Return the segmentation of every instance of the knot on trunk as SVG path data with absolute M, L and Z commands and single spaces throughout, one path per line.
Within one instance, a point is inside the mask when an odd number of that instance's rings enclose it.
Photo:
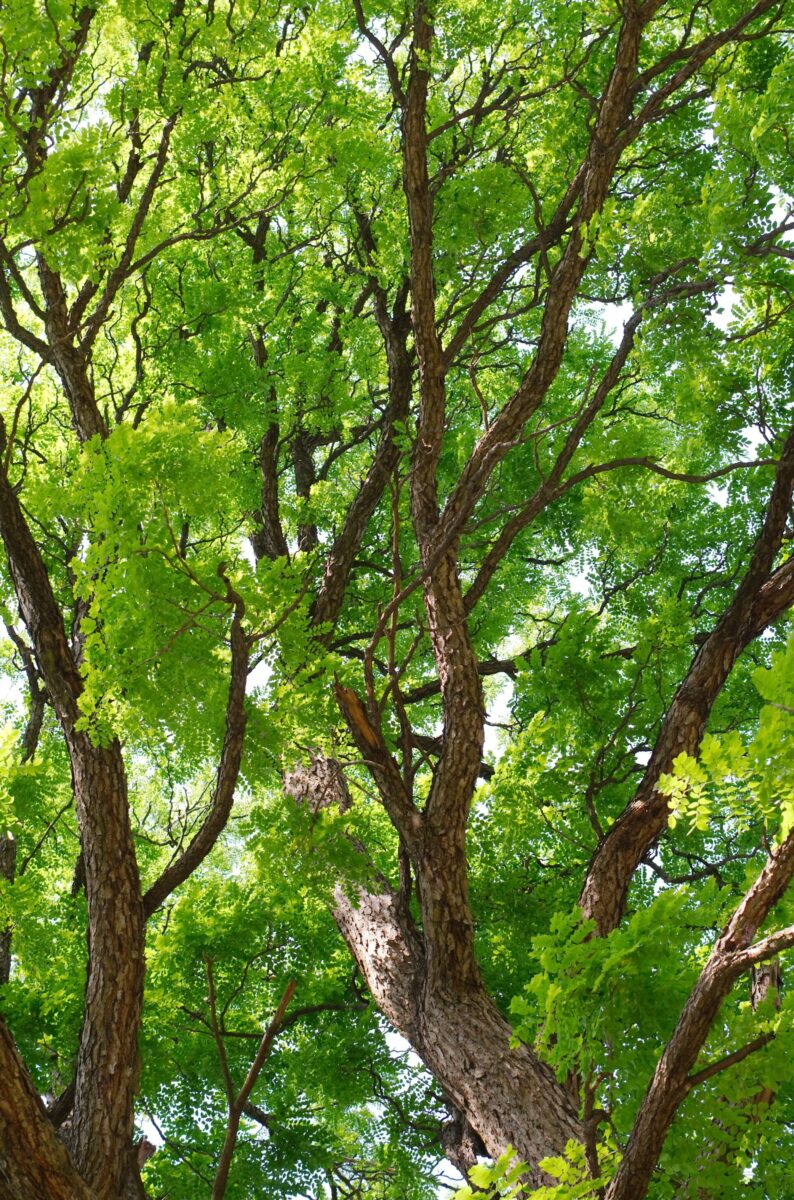
M 336 803 L 340 815 L 348 810 L 352 803 L 350 793 L 340 765 L 336 760 L 320 754 L 311 754 L 309 764 L 297 764 L 284 773 L 283 786 L 286 793 L 298 803 L 305 803 L 313 815 L 324 809 Z
M 775 1009 L 779 1010 L 781 1006 L 781 998 L 780 991 L 782 981 L 780 963 L 779 959 L 773 959 L 751 969 L 750 992 L 753 1011 L 765 1001 L 771 992 Z
M 451 1119 L 442 1124 L 440 1138 L 445 1155 L 461 1174 L 466 1178 L 471 1167 L 475 1165 L 478 1157 L 487 1155 L 487 1150 L 480 1136 L 470 1124 L 465 1114 L 453 1106 L 449 1106 L 452 1113 Z

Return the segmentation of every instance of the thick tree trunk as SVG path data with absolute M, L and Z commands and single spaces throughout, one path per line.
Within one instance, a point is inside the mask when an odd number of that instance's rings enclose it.
M 125 771 L 120 744 L 115 739 L 106 746 L 95 746 L 86 732 L 77 728 L 82 682 L 42 557 L 29 529 L 14 489 L 4 475 L 0 475 L 0 529 L 19 608 L 35 651 L 37 663 L 54 706 L 68 748 L 85 871 L 88 908 L 88 965 L 84 1019 L 78 1052 L 75 1102 L 70 1139 L 76 1168 L 100 1200 L 118 1197 L 126 1174 L 133 1127 L 133 1102 L 138 1072 L 138 1037 L 144 976 L 144 913 L 130 822 Z
M 536 1166 L 543 1157 L 563 1152 L 569 1139 L 583 1140 L 583 1131 L 569 1096 L 550 1070 L 526 1046 L 510 1049 L 511 1028 L 492 1002 L 480 979 L 469 977 L 462 983 L 452 978 L 447 987 L 429 987 L 424 942 L 406 917 L 397 894 L 389 890 L 352 896 L 337 888 L 335 915 L 337 923 L 369 986 L 376 1003 L 395 1029 L 407 1040 L 482 1141 L 486 1154 L 497 1158 L 509 1144 L 530 1167 L 530 1178 L 535 1185 L 552 1181 Z
M 66 1149 L 59 1139 L 51 1123 L 47 1120 L 41 1100 L 33 1085 L 4 1021 L 0 1020 L 0 1200 L 97 1200 L 75 1172 Z
M 131 834 L 124 767 L 118 742 L 106 747 L 93 747 L 86 734 L 71 731 L 67 736 L 72 762 L 72 777 L 86 871 L 89 958 L 84 1017 L 77 1063 L 76 1098 L 69 1141 L 77 1168 L 100 1198 L 117 1196 L 123 1185 L 133 1133 L 133 1100 L 138 1080 L 137 1040 L 142 1003 L 144 972 L 144 917 L 136 859 Z

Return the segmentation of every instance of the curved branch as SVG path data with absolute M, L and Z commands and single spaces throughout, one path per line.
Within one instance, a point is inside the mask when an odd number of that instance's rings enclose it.
M 748 957 L 764 943 L 751 946 L 752 939 L 765 919 L 784 894 L 794 876 L 794 834 L 793 830 L 781 845 L 771 853 L 758 878 L 746 894 L 718 939 L 684 1007 L 674 1032 L 663 1053 L 639 1109 L 621 1164 L 605 1195 L 605 1200 L 642 1200 L 646 1193 L 668 1131 L 678 1108 L 694 1085 L 728 1064 L 727 1059 L 692 1076 L 691 1072 L 725 997 L 748 964 Z M 790 928 L 765 940 L 768 945 L 775 938 L 785 942 L 794 932 Z M 751 1051 L 745 1047 L 745 1052 L 736 1052 L 743 1057 Z

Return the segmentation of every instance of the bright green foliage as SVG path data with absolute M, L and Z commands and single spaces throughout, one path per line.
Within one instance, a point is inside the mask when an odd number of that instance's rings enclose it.
M 674 773 L 662 777 L 659 790 L 670 797 L 670 827 L 674 829 L 679 821 L 688 821 L 689 831 L 708 832 L 716 819 L 727 822 L 739 833 L 744 833 L 755 823 L 761 823 L 778 842 L 785 838 L 794 824 L 794 704 L 794 638 L 790 634 L 786 648 L 773 654 L 770 669 L 757 669 L 753 674 L 753 681 L 760 696 L 765 702 L 760 712 L 755 734 L 746 746 L 738 730 L 722 735 L 706 735 L 698 761 L 683 753 L 674 761 Z
M 490 1166 L 478 1163 L 469 1170 L 469 1181 L 477 1190 L 466 1184 L 454 1194 L 453 1200 L 496 1200 L 500 1197 L 510 1200 L 585 1200 L 599 1195 L 599 1191 L 609 1182 L 618 1159 L 611 1142 L 599 1148 L 601 1168 L 599 1175 L 594 1179 L 586 1164 L 584 1146 L 573 1141 L 567 1146 L 565 1155 L 541 1160 L 541 1167 L 547 1176 L 558 1181 L 534 1189 L 521 1180 L 527 1165 L 517 1160 L 515 1153 L 510 1146 L 499 1159 Z
M 38 251 L 60 272 L 69 299 L 101 293 L 122 260 L 166 123 L 172 122 L 167 160 L 120 285 L 95 333 L 90 372 L 110 434 L 78 446 L 57 373 L 9 331 L 0 332 L 0 411 L 10 438 L 3 450 L 66 618 L 83 636 L 81 722 L 97 744 L 120 738 L 127 762 L 136 850 L 145 886 L 184 848 L 207 809 L 220 754 L 229 681 L 230 586 L 242 599 L 258 671 L 249 678 L 247 743 L 231 821 L 211 856 L 149 923 L 138 1127 L 160 1145 L 143 1172 L 150 1195 L 206 1200 L 226 1123 L 225 1092 L 210 1021 L 205 958 L 212 962 L 232 1072 L 239 1085 L 289 978 L 297 979 L 296 1019 L 278 1039 L 251 1099 L 265 1120 L 245 1117 L 227 1196 L 425 1200 L 436 1195 L 444 1096 L 414 1059 L 398 1051 L 365 992 L 331 917 L 334 881 L 397 880 L 397 839 L 334 702 L 333 678 L 362 691 L 362 663 L 379 615 L 418 566 L 408 490 L 417 411 L 397 431 L 401 458 L 363 539 L 333 631 L 309 627 L 325 557 L 369 471 L 385 409 L 389 370 L 371 296 L 377 283 L 395 308 L 410 261 L 396 105 L 348 0 L 305 4 L 104 0 L 63 98 L 39 169 L 25 180 L 12 108 L 0 112 L 0 203 L 15 312 L 40 339 Z M 794 828 L 794 641 L 785 618 L 743 653 L 715 707 L 698 758 L 681 755 L 661 785 L 670 799 L 669 830 L 635 876 L 626 921 L 606 938 L 593 938 L 575 903 L 593 849 L 633 795 L 673 693 L 746 569 L 793 407 L 790 219 L 794 86 L 789 33 L 735 44 L 715 56 L 694 99 L 649 125 L 622 164 L 605 205 L 584 230 L 588 264 L 561 368 L 541 408 L 504 460 L 460 537 L 461 577 L 470 586 L 501 523 L 546 481 L 577 414 L 610 363 L 625 320 L 642 307 L 642 321 L 624 376 L 574 452 L 567 474 L 586 473 L 519 534 L 470 619 L 478 658 L 512 660 L 485 688 L 490 717 L 506 726 L 486 744 L 492 776 L 476 793 L 467 838 L 478 952 L 488 987 L 522 1039 L 609 1113 L 597 1145 L 603 1180 L 611 1176 L 661 1052 L 717 933 L 774 843 Z M 606 0 L 460 0 L 436 6 L 428 110 L 435 204 L 433 266 L 443 339 L 507 254 L 551 218 L 587 146 L 593 99 L 604 90 L 614 56 L 616 6 Z M 0 928 L 13 927 L 13 970 L 0 1004 L 42 1094 L 55 1096 L 72 1080 L 85 985 L 85 902 L 75 870 L 79 849 L 65 749 L 49 706 L 35 757 L 22 763 L 21 739 L 31 708 L 18 644 L 0 641 L 0 823 L 18 842 L 15 883 L 0 879 Z M 701 1059 L 704 1066 L 767 1032 L 775 1041 L 692 1092 L 673 1127 L 649 1195 L 655 1200 L 787 1200 L 794 1110 L 794 988 L 754 1011 L 742 982 L 724 1004 Z M 529 271 L 517 273 L 449 370 L 447 426 L 437 481 L 443 502 L 483 431 L 527 369 L 540 335 L 542 308 L 532 299 L 560 263 L 559 246 Z M 42 82 L 75 21 L 67 0 L 5 0 L 0 30 L 16 95 Z M 418 586 L 401 606 L 392 641 L 415 731 L 430 740 L 440 721 L 437 680 Z M 458 1196 L 569 1200 L 595 1194 L 580 1146 L 544 1167 L 560 1184 L 526 1193 L 509 1147 L 493 1167 L 477 1164 Z M 354 804 L 311 813 L 282 794 L 283 772 L 321 751 L 343 761 Z M 643 41 L 640 70 L 674 52 L 687 20 L 698 39 L 737 18 L 738 0 L 668 6 Z M 276 423 L 279 509 L 290 554 L 254 561 L 263 438 Z M 386 745 L 403 751 L 382 637 L 372 649 Z M 464 122 L 485 77 L 501 70 L 500 85 L 522 102 Z M 402 4 L 371 0 L 365 17 L 389 45 L 404 19 Z M 653 280 L 677 263 L 691 292 L 659 299 Z M 21 630 L 5 560 L 0 588 L 5 627 Z M 123 195 L 133 122 L 143 167 Z M 311 487 L 299 487 L 294 458 L 302 445 L 314 467 Z M 414 799 L 428 796 L 433 757 L 417 768 Z M 775 928 L 794 919 L 790 896 L 775 909 Z M 590 466 L 642 460 L 594 474 Z

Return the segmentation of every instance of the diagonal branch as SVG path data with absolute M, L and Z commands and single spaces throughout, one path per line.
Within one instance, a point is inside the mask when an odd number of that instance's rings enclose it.
M 259 1047 L 239 1092 L 235 1096 L 220 1030 L 216 1039 L 224 1068 L 229 1110 L 226 1133 L 211 1195 L 211 1200 L 223 1200 L 228 1182 L 228 1177 L 239 1131 L 240 1121 L 248 1103 L 252 1091 L 272 1047 L 273 1042 L 281 1027 L 286 1012 L 297 986 L 295 981 L 291 980 L 286 987 L 274 1016 L 263 1034 Z M 215 1014 L 214 987 L 212 991 L 213 1027 L 217 1031 L 217 1018 Z M 206 958 L 208 979 L 212 980 L 211 964 Z
M 569 434 L 548 476 L 522 508 L 506 523 L 486 555 L 466 595 L 465 602 L 467 612 L 471 612 L 484 593 L 494 573 L 518 534 L 530 525 L 547 505 L 562 494 L 561 479 L 589 427 L 618 381 L 634 345 L 642 314 L 640 309 L 626 322 L 620 344 L 592 397 L 579 416 Z
M 688 1077 L 687 1084 L 690 1090 L 695 1087 L 743 1060 L 767 1045 L 774 1039 L 775 1033 L 770 1031 L 759 1036 L 735 1051 L 710 1064 L 706 1067 Z
M 672 769 L 673 760 L 681 753 L 696 754 L 712 707 L 742 650 L 794 602 L 794 559 L 789 560 L 775 572 L 771 571 L 784 536 L 794 490 L 794 431 L 792 427 L 778 463 L 764 521 L 748 567 L 730 605 L 698 651 L 665 716 L 646 771 L 635 796 L 599 844 L 590 863 L 579 900 L 585 917 L 595 920 L 598 932 L 603 935 L 616 927 L 622 915 L 630 881 L 637 866 L 665 827 L 668 809 L 667 798 L 656 790 L 660 775 Z
M 5 1023 L 0 1019 L 0 1161 L 0 1200 L 40 1200 L 45 1196 L 50 1200 L 94 1200 L 94 1195 L 77 1173 L 64 1146 L 47 1117 L 44 1107 Z
M 151 916 L 169 895 L 191 875 L 211 851 L 227 823 L 232 807 L 242 759 L 246 725 L 245 694 L 249 660 L 249 643 L 242 626 L 244 607 L 240 597 L 232 593 L 230 588 L 230 599 L 234 606 L 230 633 L 231 651 L 230 681 L 227 701 L 225 734 L 209 811 L 197 833 L 179 857 L 167 867 L 149 888 L 142 899 L 145 917 Z
M 745 895 L 718 939 L 686 1003 L 673 1034 L 665 1048 L 641 1105 L 619 1168 L 605 1195 L 605 1200 L 643 1200 L 649 1185 L 668 1131 L 678 1108 L 694 1085 L 730 1063 L 725 1060 L 693 1076 L 691 1072 L 724 1000 L 736 980 L 748 966 L 748 958 L 762 943 L 752 946 L 752 939 L 772 909 L 785 893 L 794 875 L 794 830 L 771 854 L 755 882 Z M 782 940 L 791 935 L 792 929 L 782 932 Z M 744 1057 L 752 1051 L 736 1052 Z M 767 943 L 781 935 L 771 935 Z
M 537 350 L 533 361 L 519 386 L 475 446 L 448 499 L 434 535 L 434 542 L 438 543 L 460 532 L 483 493 L 494 470 L 518 441 L 527 422 L 543 401 L 560 368 L 567 342 L 569 313 L 590 256 L 583 253 L 585 226 L 604 204 L 623 147 L 619 142 L 619 131 L 628 116 L 643 28 L 651 16 L 644 8 L 641 16 L 633 5 L 626 5 L 613 69 L 602 98 L 587 154 L 581 170 L 581 193 L 574 226 L 562 256 L 552 275 L 545 304 Z
M 746 11 L 730 26 L 703 39 L 691 47 L 673 52 L 638 76 L 632 92 L 639 95 L 651 79 L 661 73 L 677 59 L 684 58 L 684 64 L 671 76 L 669 80 L 650 95 L 635 116 L 628 122 L 622 136 L 626 145 L 634 139 L 644 126 L 664 115 L 665 102 L 696 74 L 700 68 L 724 46 L 741 39 L 747 26 L 771 10 L 777 9 L 782 12 L 784 6 L 780 4 L 780 0 L 760 0 Z
M 14 304 L 12 294 L 4 268 L 0 266 L 0 313 L 6 331 L 21 344 L 35 353 L 45 362 L 51 361 L 50 350 L 46 342 L 21 323 Z
M 385 66 L 393 96 L 398 105 L 404 106 L 406 100 L 399 74 L 393 55 L 390 51 L 367 24 L 363 11 L 361 0 L 353 0 L 353 3 L 357 26 L 362 36 L 366 39 L 376 52 Z
M 87 353 L 107 318 L 116 295 L 128 276 L 139 237 L 167 162 L 171 137 L 179 113 L 170 116 L 163 127 L 159 145 L 151 171 L 144 187 L 130 226 L 118 264 L 108 276 L 103 292 L 96 306 L 85 324 L 80 346 L 83 353 Z
M 659 0 L 650 0 L 639 9 L 633 5 L 625 5 L 614 68 L 602 98 L 586 158 L 577 176 L 579 200 L 572 232 L 549 284 L 536 354 L 521 383 L 478 442 L 449 497 L 434 535 L 434 547 L 459 534 L 484 492 L 493 471 L 517 443 L 528 420 L 542 403 L 560 368 L 567 340 L 567 325 L 573 301 L 589 261 L 589 252 L 583 255 L 584 231 L 589 221 L 601 210 L 622 153 L 650 121 L 664 115 L 663 102 L 678 91 L 719 49 L 739 37 L 748 24 L 772 7 L 776 0 L 762 0 L 731 26 L 706 41 L 695 56 L 651 99 L 634 119 L 630 110 L 636 94 L 636 68 L 642 31 L 659 6 Z

